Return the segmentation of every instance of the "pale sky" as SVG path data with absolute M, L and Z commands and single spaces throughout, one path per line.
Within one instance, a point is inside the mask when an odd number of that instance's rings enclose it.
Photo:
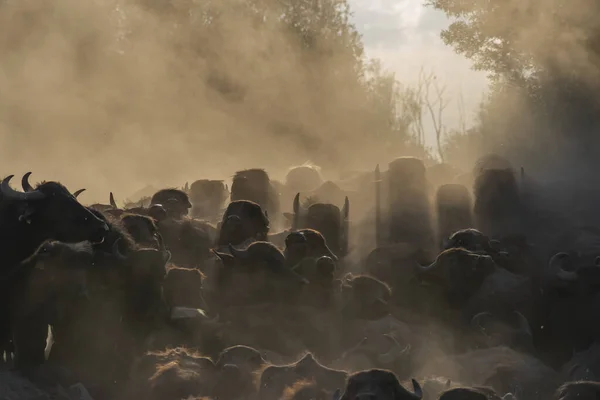
M 449 21 L 444 14 L 423 5 L 424 0 L 349 0 L 354 15 L 353 19 L 357 29 L 362 34 L 367 56 L 381 59 L 387 69 L 396 73 L 396 77 L 400 82 L 410 85 L 416 82 L 422 66 L 427 71 L 433 71 L 441 82 L 447 86 L 446 92 L 450 102 L 447 108 L 447 127 L 452 128 L 458 126 L 458 95 L 462 93 L 466 111 L 466 118 L 470 120 L 487 87 L 487 81 L 484 73 L 471 70 L 469 60 L 457 54 L 448 46 L 444 45 L 440 37 L 440 31 L 449 25 Z M 428 145 L 434 145 L 434 138 L 430 135 Z

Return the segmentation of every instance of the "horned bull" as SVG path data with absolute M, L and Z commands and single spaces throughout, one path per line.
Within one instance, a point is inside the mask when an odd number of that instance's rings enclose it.
M 349 250 L 349 223 L 350 203 L 348 197 L 345 197 L 343 206 L 341 210 L 336 205 L 321 203 L 315 203 L 305 208 L 300 206 L 300 193 L 297 193 L 293 202 L 292 231 L 303 229 L 313 229 L 320 232 L 325 238 L 328 245 L 336 256 L 341 258 L 348 254 Z

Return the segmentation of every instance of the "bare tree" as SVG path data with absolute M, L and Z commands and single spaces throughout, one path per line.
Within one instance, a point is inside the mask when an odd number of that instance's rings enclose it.
M 441 161 L 443 162 L 444 158 L 442 142 L 446 132 L 446 127 L 443 121 L 443 113 L 449 103 L 449 100 L 445 99 L 444 94 L 446 90 L 446 85 L 440 85 L 436 75 L 432 71 L 426 74 L 422 67 L 419 76 L 419 84 L 422 88 L 423 95 L 421 98 L 423 102 L 422 104 L 428 111 L 430 115 L 436 137 L 436 140 Z M 433 88 L 434 93 L 431 92 Z

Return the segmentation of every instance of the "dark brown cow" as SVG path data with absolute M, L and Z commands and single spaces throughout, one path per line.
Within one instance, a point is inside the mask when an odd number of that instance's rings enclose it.
M 280 206 L 279 195 L 271 183 L 268 175 L 266 171 L 262 169 L 249 169 L 236 172 L 233 179 L 230 198 L 231 202 L 242 200 L 250 201 L 260 205 L 263 210 L 273 219 L 277 219 L 280 211 Z
M 190 200 L 193 206 L 192 211 L 193 217 L 209 220 L 213 219 L 221 214 L 221 210 L 229 194 L 227 187 L 222 180 L 213 180 L 204 179 L 193 182 L 190 188 Z
M 173 263 L 181 267 L 194 268 L 204 268 L 207 261 L 211 256 L 210 249 L 214 244 L 216 237 L 216 228 L 206 222 L 192 219 L 184 218 L 178 220 L 171 218 L 164 218 L 158 222 L 158 228 L 164 240 L 166 248 L 172 253 L 172 259 Z
M 367 399 L 390 400 L 420 400 L 423 396 L 422 390 L 419 384 L 413 378 L 412 382 L 414 393 L 412 393 L 400 385 L 397 377 L 391 371 L 376 369 L 358 372 L 349 377 L 343 393 L 340 400 L 358 400 Z
M 293 267 L 306 257 L 313 258 L 327 257 L 334 261 L 338 261 L 338 258 L 330 249 L 324 236 L 318 231 L 311 229 L 302 229 L 288 234 L 285 240 L 285 247 L 284 254 L 288 265 Z
M 181 347 L 158 352 L 151 352 L 139 358 L 133 366 L 130 381 L 126 393 L 126 398 L 134 398 L 154 400 L 164 400 L 181 399 L 192 397 L 212 396 L 215 384 L 218 378 L 218 371 L 212 360 L 188 349 Z
M 514 274 L 503 268 L 498 267 L 491 256 L 470 252 L 460 247 L 443 251 L 431 265 L 419 267 L 420 278 L 441 288 L 446 307 L 462 313 L 464 318 L 463 323 L 468 323 L 475 314 L 487 311 L 499 315 L 507 315 L 516 311 L 522 311 L 525 315 L 529 315 L 530 307 L 533 302 L 534 298 L 531 292 L 531 283 L 529 278 Z
M 314 382 L 315 386 L 321 390 L 325 390 L 332 393 L 344 386 L 347 375 L 344 371 L 340 371 L 327 368 L 322 365 L 309 353 L 300 360 L 293 364 L 282 366 L 271 366 L 265 369 L 261 376 L 258 397 L 262 400 L 276 400 L 280 398 L 284 392 L 286 387 L 292 387 L 298 382 L 307 381 Z
M 349 250 L 348 246 L 349 234 L 349 201 L 346 196 L 342 210 L 333 204 L 317 203 L 311 204 L 307 209 L 303 209 L 300 205 L 300 193 L 295 196 L 293 207 L 294 213 L 289 216 L 292 220 L 292 231 L 307 229 L 311 229 L 320 232 L 335 255 L 340 258 L 348 254 Z
M 163 189 L 154 194 L 151 199 L 151 204 L 159 204 L 163 206 L 167 212 L 168 217 L 178 220 L 189 214 L 189 210 L 192 206 L 188 196 L 184 191 L 177 189 Z
M 8 297 L 13 284 L 11 277 L 19 267 L 19 263 L 31 256 L 44 241 L 53 239 L 71 243 L 89 240 L 95 242 L 103 241 L 109 227 L 104 221 L 98 218 L 76 200 L 62 184 L 55 182 L 44 182 L 27 192 L 17 192 L 9 186 L 12 175 L 3 180 L 0 186 L 0 251 L 2 255 L 3 275 L 1 279 L 0 298 L 0 354 L 6 350 L 11 351 L 8 343 L 10 332 L 9 316 L 11 312 L 8 308 L 11 301 Z
M 146 247 L 158 248 L 160 246 L 159 239 L 160 234 L 155 222 L 152 218 L 144 215 L 132 214 L 126 213 L 121 216 L 121 221 L 126 230 L 133 238 L 137 244 Z
M 89 242 L 69 244 L 53 241 L 49 241 L 42 244 L 30 258 L 24 261 L 22 265 L 11 278 L 12 287 L 8 293 L 10 307 L 9 322 L 5 327 L 12 331 L 12 336 L 15 347 L 15 360 L 17 368 L 30 368 L 39 366 L 45 362 L 45 343 L 48 330 L 47 326 L 56 322 L 52 317 L 61 304 L 68 304 L 74 301 L 81 301 L 87 294 L 87 275 L 84 267 L 91 265 L 93 261 L 93 250 Z
M 219 286 L 211 291 L 211 298 L 219 305 L 244 305 L 255 303 L 278 301 L 294 298 L 303 285 L 308 284 L 307 280 L 286 266 L 284 255 L 277 247 L 267 242 L 254 242 L 245 249 L 239 249 L 229 246 L 229 253 L 215 252 L 222 262 L 223 266 L 216 271 L 215 284 Z
M 459 387 L 457 388 L 453 388 L 446 391 L 440 395 L 439 400 L 502 400 L 502 398 L 495 393 L 493 389 L 487 388 L 475 388 L 477 387 L 469 388 L 463 388 Z
M 389 163 L 388 179 L 389 191 L 389 200 L 388 205 L 390 222 L 389 231 L 389 242 L 393 243 L 404 242 L 425 246 L 433 245 L 433 227 L 431 221 L 428 188 L 426 177 L 426 169 L 423 161 L 413 157 L 400 157 Z
M 207 306 L 202 296 L 202 286 L 204 278 L 203 274 L 197 269 L 191 269 L 172 266 L 167 270 L 163 288 L 165 300 L 170 307 L 186 307 L 199 308 L 207 311 Z
M 466 187 L 456 184 L 444 184 L 438 188 L 436 195 L 436 202 L 438 226 L 437 225 L 438 241 L 442 248 L 446 247 L 444 242 L 456 231 L 472 227 L 473 223 L 471 209 L 472 208 L 470 195 Z
M 86 240 L 97 241 L 102 241 L 108 229 L 104 221 L 99 219 L 77 201 L 73 195 L 61 184 L 54 182 L 47 182 L 39 184 L 32 192 L 17 192 L 9 186 L 12 175 L 2 181 L 0 204 L 0 237 L 1 241 L 0 250 L 3 256 L 3 265 L 10 267 L 14 266 L 29 256 L 46 240 L 52 239 L 72 243 Z
M 600 382 L 579 381 L 577 382 L 570 382 L 565 384 L 558 389 L 554 397 L 555 400 L 595 400 L 600 398 Z
M 347 274 L 342 281 L 341 290 L 341 294 L 344 314 L 356 318 L 368 320 L 374 320 L 382 318 L 389 314 L 390 311 L 389 304 L 392 293 L 390 288 L 387 284 L 369 276 Z
M 522 203 L 517 182 L 514 171 L 510 168 L 503 169 L 483 169 L 475 176 L 474 189 L 474 214 L 478 228 L 493 237 L 499 237 L 520 232 L 522 220 Z
M 219 233 L 217 241 L 217 246 L 227 246 L 231 244 L 235 246 L 239 245 L 250 239 L 258 241 L 266 241 L 270 226 L 269 219 L 266 212 L 264 212 L 259 204 L 245 200 L 233 201 L 228 205 L 219 227 Z

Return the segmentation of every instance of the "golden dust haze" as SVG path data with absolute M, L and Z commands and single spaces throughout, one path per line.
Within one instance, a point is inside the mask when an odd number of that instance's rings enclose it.
M 19 178 L 26 171 L 33 171 L 32 181 L 59 180 L 71 189 L 88 188 L 82 202 L 106 201 L 109 189 L 121 200 L 146 185 L 178 185 L 200 178 L 228 177 L 238 168 L 261 167 L 276 171 L 311 159 L 326 166 L 347 168 L 354 162 L 352 148 L 363 148 L 361 161 L 378 150 L 366 147 L 371 116 L 364 112 L 362 86 L 352 83 L 348 60 L 362 49 L 343 49 L 354 38 L 346 32 L 331 32 L 315 41 L 317 52 L 302 52 L 302 42 L 274 16 L 267 17 L 239 9 L 235 0 L 203 1 L 209 12 L 192 0 L 167 2 L 126 0 L 106 1 L 56 0 L 3 1 L 0 7 L 0 166 L 3 175 L 15 174 Z

